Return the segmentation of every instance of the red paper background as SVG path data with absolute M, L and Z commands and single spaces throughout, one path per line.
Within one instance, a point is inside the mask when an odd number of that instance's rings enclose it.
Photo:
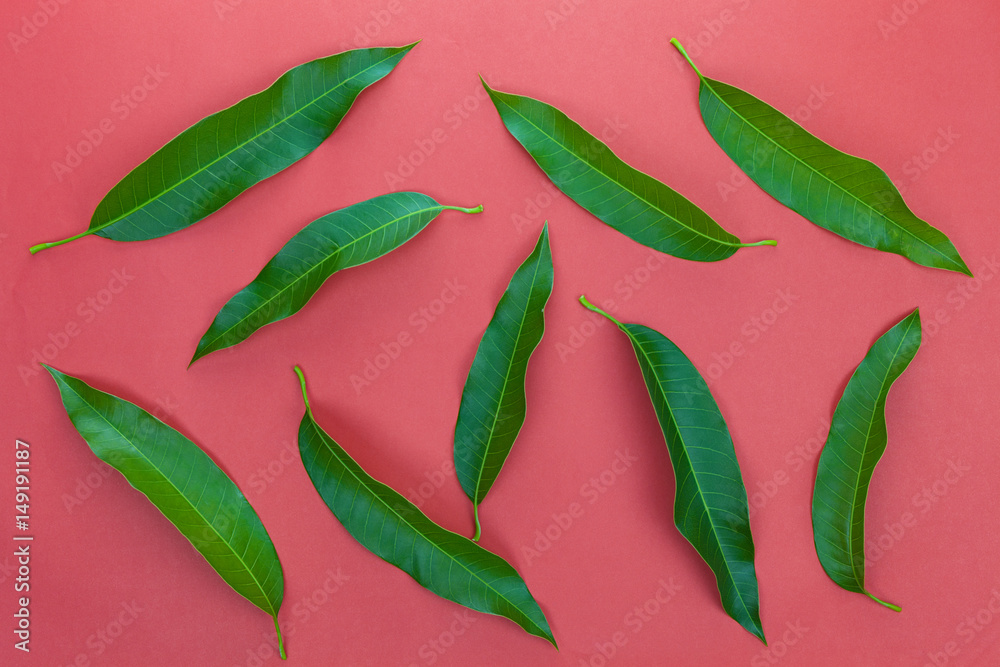
M 760 2 L 756 1 L 419 3 L 412 0 L 137 3 L 8 0 L 0 10 L 3 138 L 0 287 L 3 303 L 3 518 L 1 663 L 50 665 L 276 665 L 268 616 L 231 591 L 153 507 L 116 473 L 103 477 L 33 356 L 152 410 L 205 448 L 246 492 L 275 541 L 287 579 L 282 624 L 291 665 L 702 665 L 995 664 L 1000 654 L 998 543 L 998 306 L 997 175 L 1000 10 L 994 2 Z M 550 221 L 556 275 L 545 336 L 528 369 L 528 417 L 512 455 L 483 508 L 484 544 L 518 566 L 551 622 L 560 652 L 504 619 L 473 613 L 432 595 L 357 545 L 324 506 L 301 467 L 294 441 L 303 409 L 292 365 L 306 369 L 319 421 L 371 474 L 405 493 L 433 489 L 421 507 L 436 521 L 463 534 L 472 531 L 471 509 L 448 465 L 461 388 L 483 329 L 512 272 L 531 248 L 545 218 Z M 339 130 L 314 153 L 187 231 L 140 244 L 88 238 L 30 257 L 27 246 L 83 231 L 98 200 L 130 169 L 190 123 L 263 88 L 295 64 L 365 43 L 377 46 L 423 40 L 389 77 L 362 94 Z M 735 167 L 704 130 L 696 103 L 696 78 L 667 44 L 679 36 L 705 73 L 754 92 L 836 147 L 874 160 L 902 187 L 913 210 L 949 234 L 978 277 L 972 280 L 857 246 L 810 224 L 749 183 L 723 193 Z M 676 342 L 706 375 L 727 420 L 755 508 L 752 520 L 768 649 L 724 615 L 711 573 L 672 525 L 673 477 L 664 443 L 627 339 L 607 326 L 597 327 L 575 298 L 584 291 L 594 301 L 612 299 L 618 317 L 655 327 Z M 651 252 L 605 226 L 562 195 L 552 197 L 543 174 L 506 131 L 479 86 L 477 72 L 500 88 L 552 102 L 595 134 L 607 127 L 611 146 L 624 160 L 676 187 L 743 240 L 777 238 L 778 248 L 746 248 L 722 263 L 700 264 L 666 257 L 647 272 Z M 426 192 L 444 203 L 487 207 L 478 218 L 447 212 L 399 251 L 331 279 L 301 313 L 185 370 L 198 339 L 219 309 L 297 229 L 321 214 L 389 191 L 387 176 L 429 142 L 435 147 L 396 188 Z M 923 310 L 925 344 L 887 402 L 890 445 L 875 475 L 867 511 L 871 591 L 903 606 L 899 615 L 832 584 L 816 561 L 809 506 L 818 445 L 847 378 L 875 338 L 917 305 Z M 13 443 L 19 437 L 32 446 L 32 653 L 13 650 Z M 414 342 L 358 392 L 350 379 L 404 331 Z M 52 167 L 106 119 L 114 128 L 68 174 Z M 442 311 L 435 302 L 451 280 L 463 289 Z M 609 472 L 618 451 L 637 458 L 622 474 Z M 565 530 L 555 520 L 575 502 L 583 511 Z M 678 589 L 667 604 L 652 603 L 662 580 Z M 117 270 L 131 277 L 119 294 L 106 291 Z M 793 304 L 782 314 L 770 311 L 780 290 Z M 129 626 L 116 626 L 124 603 L 137 611 Z M 734 342 L 744 351 L 722 369 Z M 421 307 L 439 312 L 421 325 Z

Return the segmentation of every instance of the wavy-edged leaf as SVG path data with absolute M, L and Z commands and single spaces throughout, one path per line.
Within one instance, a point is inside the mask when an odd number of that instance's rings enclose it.
M 731 257 L 739 248 L 760 245 L 775 245 L 774 240 L 745 244 L 724 229 L 697 206 L 661 182 L 623 162 L 602 142 L 556 108 L 532 98 L 493 90 L 483 81 L 485 87 L 507 128 L 558 188 L 581 206 L 610 226 L 638 243 L 680 258 L 697 261 L 716 261 Z
M 162 514 L 183 534 L 216 571 L 235 591 L 273 617 L 282 659 L 284 650 L 277 618 L 282 601 L 284 582 L 281 565 L 272 541 L 257 514 L 236 485 L 203 450 L 190 440 L 133 403 L 93 388 L 81 380 L 43 364 L 56 382 L 66 411 L 75 428 L 99 458 L 119 471 L 133 487 L 145 495 Z
M 774 198 L 817 225 L 861 245 L 900 255 L 920 265 L 972 274 L 947 236 L 914 214 L 884 171 L 871 162 L 839 151 L 812 135 L 788 117 L 751 94 L 730 85 L 703 76 L 676 40 L 672 40 L 699 76 L 699 106 L 705 125 L 716 142 L 747 175 Z
M 501 298 L 482 338 L 465 383 L 456 425 L 454 444 L 455 469 L 461 486 L 474 505 L 476 532 L 473 539 L 478 541 L 481 531 L 478 509 L 495 481 L 512 448 L 526 416 L 525 380 L 528 362 L 544 333 L 544 309 L 552 290 L 554 278 L 547 221 L 534 249 L 516 271 Z
M 679 531 L 695 548 L 715 574 L 724 609 L 729 615 L 762 641 L 766 642 L 759 614 L 759 590 L 754 564 L 754 546 L 750 529 L 748 499 L 728 427 L 705 381 L 688 358 L 674 343 L 658 332 L 642 325 L 621 322 L 581 297 L 581 303 L 615 323 L 628 337 L 633 347 L 666 442 L 676 478 L 674 521 Z
M 555 647 L 555 641 L 545 616 L 517 571 L 503 559 L 464 537 L 440 527 L 403 496 L 370 476 L 316 423 L 311 410 L 304 377 L 297 366 L 306 409 L 298 434 L 300 453 L 305 469 L 321 497 L 337 519 L 360 544 L 380 558 L 404 571 L 423 587 L 438 595 L 474 610 L 506 617 L 531 634 L 549 640 Z
M 441 205 L 426 195 L 413 192 L 401 192 L 379 196 L 328 214 L 310 223 L 292 237 L 265 266 L 254 280 L 225 304 L 199 342 L 191 363 L 212 352 L 235 345 L 265 325 L 287 318 L 300 310 L 328 278 L 337 271 L 369 262 L 399 247 L 425 228 L 442 210 L 455 210 L 467 213 L 479 213 L 482 205 L 473 209 Z
M 889 389 L 913 359 L 921 343 L 921 323 L 917 308 L 891 328 L 874 343 L 851 377 L 834 412 L 828 438 L 820 455 L 812 504 L 812 516 L 816 551 L 824 570 L 836 584 L 849 591 L 861 593 L 898 612 L 899 607 L 876 598 L 865 589 L 864 554 L 864 514 L 867 495 L 874 469 L 884 452 L 887 444 L 885 405 Z
M 367 87 L 386 76 L 415 44 L 402 47 L 355 49 L 293 67 L 268 88 L 195 123 L 150 156 L 112 188 L 96 208 L 87 231 L 62 241 L 40 244 L 30 249 L 32 253 L 91 234 L 119 241 L 137 241 L 160 237 L 181 230 L 217 211 L 248 188 L 290 166 L 317 148 L 337 127 L 359 94 Z

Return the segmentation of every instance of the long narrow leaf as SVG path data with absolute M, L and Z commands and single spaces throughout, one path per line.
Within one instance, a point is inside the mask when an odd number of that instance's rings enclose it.
M 532 98 L 494 90 L 482 81 L 509 132 L 516 138 L 556 186 L 573 200 L 611 227 L 639 243 L 668 254 L 695 261 L 718 261 L 729 257 L 742 247 L 776 244 L 772 241 L 745 244 L 721 227 L 701 209 L 661 182 L 623 162 L 602 142 L 556 108 Z
M 504 560 L 464 537 L 440 527 L 403 496 L 369 476 L 316 422 L 312 413 L 302 372 L 297 366 L 306 409 L 299 431 L 299 448 L 304 467 L 321 497 L 338 520 L 361 545 L 382 559 L 409 574 L 415 581 L 435 594 L 477 611 L 503 616 L 515 622 L 530 634 L 555 642 L 546 618 L 515 569 Z
M 300 231 L 271 259 L 254 280 L 225 304 L 199 342 L 191 363 L 214 351 L 235 345 L 265 325 L 287 318 L 300 310 L 331 275 L 340 270 L 369 262 L 399 247 L 422 230 L 444 209 L 478 214 L 482 206 L 473 209 L 441 205 L 426 195 L 412 192 L 401 192 L 380 196 L 333 212 L 310 223 Z
M 56 382 L 66 411 L 76 429 L 99 458 L 119 471 L 133 487 L 145 495 L 191 543 L 216 571 L 235 591 L 272 616 L 278 637 L 281 656 L 285 657 L 277 616 L 282 602 L 284 582 L 281 565 L 272 541 L 256 513 L 237 486 L 196 444 L 136 405 L 90 386 L 80 380 L 45 365 Z
M 149 157 L 112 188 L 96 208 L 87 231 L 62 241 L 39 244 L 31 248 L 31 253 L 92 234 L 119 241 L 137 241 L 160 237 L 181 230 L 217 211 L 251 186 L 281 171 L 313 151 L 335 130 L 359 94 L 367 87 L 388 75 L 413 45 L 396 48 L 356 49 L 309 62 L 289 70 L 268 88 L 195 123 Z
M 509 454 L 526 417 L 525 379 L 528 363 L 544 332 L 544 309 L 553 287 L 553 267 L 546 222 L 534 249 L 515 272 L 482 338 L 464 386 L 455 430 L 454 455 L 456 472 L 463 489 L 474 505 L 476 530 L 474 541 L 481 535 L 479 508 L 496 479 Z
M 815 137 L 782 113 L 745 91 L 703 76 L 677 40 L 671 40 L 699 76 L 699 105 L 705 125 L 716 142 L 747 175 L 774 198 L 817 225 L 861 245 L 901 255 L 920 265 L 972 274 L 947 236 L 914 214 L 883 170 L 869 161 L 841 152 Z
M 874 470 L 887 445 L 887 427 L 885 417 L 885 403 L 891 386 L 913 359 L 921 343 L 921 323 L 918 308 L 890 329 L 874 343 L 851 377 L 834 412 L 829 435 L 819 459 L 812 505 L 812 514 L 816 551 L 823 568 L 834 582 L 848 591 L 862 593 L 891 609 L 899 611 L 899 607 L 876 598 L 865 589 L 864 550 L 864 513 L 869 486 Z
M 679 531 L 695 548 L 715 574 L 723 605 L 728 614 L 761 641 L 765 640 L 759 612 L 759 593 L 754 564 L 754 546 L 750 529 L 748 499 L 728 427 L 705 381 L 691 362 L 675 344 L 657 331 L 638 324 L 622 323 L 581 297 L 581 303 L 615 323 L 629 338 L 638 361 L 673 463 L 676 482 L 674 520 Z

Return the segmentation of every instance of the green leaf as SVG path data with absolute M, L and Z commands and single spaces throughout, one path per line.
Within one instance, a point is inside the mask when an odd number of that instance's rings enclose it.
M 766 643 L 759 613 L 759 591 L 754 565 L 754 548 L 749 521 L 748 499 L 728 427 L 704 379 L 683 352 L 672 342 L 657 331 L 638 324 L 624 324 L 581 297 L 582 304 L 612 321 L 628 336 L 637 358 L 673 463 L 676 483 L 674 514 L 675 526 L 714 571 L 725 611 L 747 630 Z
M 476 529 L 474 540 L 478 541 L 481 533 L 478 509 L 498 476 L 524 422 L 526 413 L 525 378 L 530 356 L 541 340 L 544 329 L 543 311 L 553 288 L 553 268 L 546 222 L 533 251 L 515 272 L 482 338 L 464 386 L 456 426 L 454 442 L 454 457 L 456 472 L 463 489 L 474 505 Z
M 812 505 L 812 516 L 816 551 L 823 568 L 834 582 L 846 590 L 861 593 L 895 611 L 901 611 L 898 606 L 880 600 L 866 590 L 864 578 L 864 513 L 867 495 L 874 469 L 884 452 L 887 444 L 885 405 L 889 389 L 913 359 L 921 343 L 921 326 L 918 308 L 893 327 L 874 343 L 851 377 L 834 412 L 828 438 L 820 455 Z
M 160 237 L 181 230 L 217 211 L 251 186 L 281 171 L 317 148 L 337 127 L 359 94 L 367 87 L 388 75 L 413 45 L 396 48 L 356 49 L 309 62 L 289 70 L 268 88 L 198 122 L 167 143 L 115 185 L 97 206 L 87 231 L 62 241 L 40 244 L 31 248 L 32 253 L 92 234 L 119 241 L 137 241 Z
M 721 227 L 701 209 L 661 182 L 623 162 L 603 143 L 559 110 L 535 99 L 494 90 L 482 81 L 509 132 L 516 138 L 557 187 L 581 206 L 613 228 L 639 243 L 680 258 L 698 261 L 716 261 L 730 257 L 740 248 L 759 245 L 775 245 L 774 240 L 745 244 Z
M 817 225 L 864 246 L 901 255 L 920 265 L 972 274 L 947 236 L 912 213 L 885 172 L 871 162 L 839 151 L 812 135 L 785 115 L 752 95 L 730 85 L 703 76 L 675 38 L 672 43 L 687 59 L 699 77 L 699 106 L 705 125 L 716 142 L 747 175 L 774 198 Z
M 254 280 L 226 303 L 200 341 L 191 363 L 214 351 L 235 345 L 265 325 L 287 318 L 300 310 L 331 275 L 340 270 L 369 262 L 399 247 L 422 230 L 443 210 L 455 210 L 470 213 L 481 213 L 482 205 L 473 209 L 440 205 L 428 196 L 413 192 L 401 192 L 380 196 L 328 214 L 310 223 L 291 238 L 265 266 Z
M 440 527 L 400 494 L 369 476 L 315 421 L 306 391 L 305 378 L 297 366 L 306 409 L 299 431 L 299 448 L 304 467 L 321 497 L 338 520 L 361 545 L 382 559 L 409 574 L 415 581 L 435 594 L 477 611 L 503 616 L 515 622 L 530 634 L 547 639 L 555 646 L 555 641 L 545 616 L 515 569 L 504 560 L 464 537 Z
M 271 539 L 253 508 L 233 481 L 196 444 L 134 404 L 91 387 L 82 381 L 43 364 L 56 382 L 66 411 L 76 429 L 99 458 L 119 471 L 133 487 L 145 495 L 188 540 L 235 591 L 273 617 L 282 659 L 285 655 L 277 617 L 282 602 L 284 582 L 281 565 Z

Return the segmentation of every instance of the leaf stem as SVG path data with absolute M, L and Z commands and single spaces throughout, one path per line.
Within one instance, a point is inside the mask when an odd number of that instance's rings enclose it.
M 287 658 L 283 643 L 283 640 L 278 621 L 276 614 L 273 618 L 274 622 L 275 629 L 277 634 L 278 644 L 280 656 L 282 660 L 286 660 Z
M 700 71 L 681 44 L 676 38 L 672 38 L 670 42 L 684 57 L 694 70 L 700 79 L 704 79 L 704 78 Z
M 311 408 L 307 392 L 306 381 L 303 373 L 299 366 L 295 365 L 294 370 L 299 379 L 304 402 L 307 413 L 312 417 Z
M 472 539 L 475 542 L 479 542 L 481 535 L 481 527 L 479 518 L 478 509 L 479 505 L 475 503 L 474 507 L 475 527 L 475 533 Z
M 585 295 L 581 295 L 579 298 L 580 303 L 590 310 L 599 314 L 605 317 L 616 324 L 619 327 L 623 327 L 622 323 L 610 314 L 594 305 L 587 299 Z
M 897 605 L 884 601 L 876 597 L 867 591 L 865 591 L 865 595 L 866 595 L 873 600 L 878 603 L 896 612 L 901 612 L 901 608 Z
M 741 247 L 746 247 L 769 246 L 777 246 L 777 240 L 763 240 L 758 242 L 750 243 L 741 243 Z
M 475 214 L 479 213 L 483 211 L 483 205 L 481 204 L 474 208 L 470 208 L 454 206 L 449 206 L 443 205 L 440 207 L 444 210 L 454 210 L 459 211 L 470 214 Z
M 71 237 L 62 240 L 51 242 L 42 243 L 32 246 L 28 251 L 33 255 L 42 250 L 53 247 L 58 246 L 94 233 L 97 229 L 89 229 Z

